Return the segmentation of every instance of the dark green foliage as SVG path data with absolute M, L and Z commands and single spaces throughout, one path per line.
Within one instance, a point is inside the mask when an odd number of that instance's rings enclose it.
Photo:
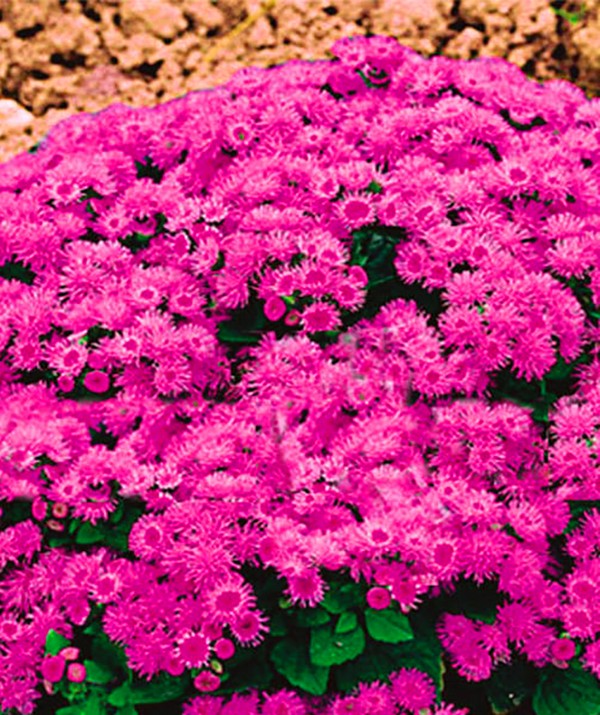
M 160 183 L 164 174 L 164 170 L 154 163 L 150 156 L 146 156 L 143 162 L 135 161 L 135 164 L 137 172 L 137 178 L 150 178 L 155 183 Z
M 533 697 L 533 709 L 536 715 L 598 715 L 600 711 L 600 683 L 595 676 L 579 667 L 573 666 L 565 670 L 549 666 L 542 673 L 537 687 Z
M 0 277 L 9 280 L 16 280 L 31 286 L 36 278 L 36 274 L 23 262 L 14 257 L 10 261 L 6 261 L 0 268 Z
M 421 310 L 425 311 L 433 324 L 442 311 L 441 290 L 428 290 L 416 284 L 407 284 L 398 276 L 394 267 L 394 261 L 396 254 L 396 246 L 407 239 L 406 229 L 400 227 L 374 226 L 354 231 L 350 264 L 360 265 L 367 273 L 369 279 L 365 304 L 361 309 L 360 314 L 348 316 L 344 323 L 346 328 L 361 319 L 371 318 L 377 314 L 383 305 L 398 298 L 415 301 Z

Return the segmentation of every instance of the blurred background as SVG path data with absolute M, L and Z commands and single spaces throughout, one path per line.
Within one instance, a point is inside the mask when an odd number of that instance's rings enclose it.
M 438 54 L 465 59 L 481 56 L 503 56 L 537 80 L 564 79 L 577 83 L 591 96 L 600 95 L 600 0 L 575 1 L 551 0 L 0 0 L 0 162 L 30 148 L 58 121 L 76 112 L 95 112 L 117 101 L 135 106 L 154 105 L 196 90 L 223 84 L 236 70 L 246 65 L 269 66 L 292 58 L 319 59 L 330 57 L 329 50 L 336 38 L 361 34 L 387 34 L 427 56 Z

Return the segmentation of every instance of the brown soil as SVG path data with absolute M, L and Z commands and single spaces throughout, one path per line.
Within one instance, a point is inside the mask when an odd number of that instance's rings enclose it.
M 328 57 L 331 44 L 340 37 L 367 33 L 388 34 L 427 56 L 436 53 L 464 59 L 489 55 L 505 57 L 537 79 L 559 78 L 574 81 L 592 95 L 600 91 L 600 0 L 589 0 L 585 3 L 557 0 L 259 0 L 0 0 L 0 162 L 32 146 L 59 120 L 78 111 L 95 112 L 117 101 L 136 106 L 150 105 L 225 82 L 235 70 L 247 65 L 269 66 L 294 58 L 318 59 Z

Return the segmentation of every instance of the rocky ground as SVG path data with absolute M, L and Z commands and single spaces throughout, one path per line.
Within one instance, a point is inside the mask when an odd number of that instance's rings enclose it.
M 330 46 L 338 37 L 368 33 L 389 34 L 427 56 L 438 52 L 458 59 L 489 55 L 506 57 L 537 79 L 560 78 L 575 81 L 591 95 L 600 94 L 600 0 L 581 2 L 538 0 L 29 0 L 0 0 L 0 162 L 32 146 L 59 120 L 75 112 L 95 112 L 117 101 L 137 106 L 163 102 L 191 91 L 221 84 L 237 69 L 246 65 L 272 66 L 292 58 L 318 59 L 327 57 Z

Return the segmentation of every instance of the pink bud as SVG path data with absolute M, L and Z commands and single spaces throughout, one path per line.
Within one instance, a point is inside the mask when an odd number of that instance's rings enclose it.
M 58 502 L 53 505 L 52 510 L 52 514 L 55 518 L 60 519 L 64 518 L 68 513 L 68 507 L 66 503 Z
M 194 680 L 194 686 L 202 692 L 211 692 L 219 688 L 221 682 L 219 677 L 211 671 L 205 670 L 200 673 Z
M 97 352 L 91 352 L 88 357 L 87 364 L 93 369 L 98 369 L 104 367 L 104 360 L 101 355 Z
M 36 497 L 32 503 L 32 516 L 37 520 L 42 520 L 46 517 L 47 509 L 47 505 L 45 501 L 40 497 Z
M 80 651 L 77 647 L 69 646 L 62 649 L 58 654 L 63 657 L 66 661 L 74 661 L 79 657 Z
M 46 523 L 47 527 L 54 531 L 60 532 L 64 531 L 65 527 L 65 524 L 61 522 L 54 519 L 49 519 Z
M 86 374 L 83 381 L 84 386 L 91 392 L 98 394 L 105 392 L 110 388 L 110 380 L 107 374 L 101 371 L 94 370 Z
M 165 665 L 165 670 L 172 676 L 176 677 L 180 675 L 184 672 L 185 668 L 184 663 L 180 659 L 173 655 L 168 660 Z
M 216 656 L 222 660 L 227 660 L 231 658 L 235 653 L 235 644 L 230 639 L 224 638 L 220 638 L 215 644 L 214 649 Z
M 285 325 L 292 327 L 297 325 L 300 321 L 301 315 L 298 311 L 294 310 L 290 310 L 287 314 L 284 319 Z
M 360 287 L 368 285 L 368 276 L 365 270 L 361 266 L 353 265 L 349 268 L 348 273 L 349 277 L 355 281 Z
M 58 683 L 62 678 L 65 670 L 66 662 L 63 656 L 57 655 L 55 656 L 46 656 L 42 662 L 41 669 L 43 678 L 50 683 Z
M 66 604 L 66 609 L 70 620 L 76 625 L 80 626 L 84 624 L 87 619 L 90 612 L 90 606 L 87 599 L 79 598 L 70 600 Z
M 86 677 L 86 669 L 84 665 L 80 663 L 72 663 L 68 665 L 67 674 L 67 678 L 69 681 L 79 683 L 84 681 Z
M 371 588 L 368 592 L 366 599 L 369 606 L 375 610 L 384 610 L 391 604 L 391 595 L 388 589 L 379 586 Z
M 553 658 L 559 661 L 569 661 L 575 654 L 576 647 L 574 642 L 567 638 L 559 638 L 552 643 L 550 650 Z
M 73 377 L 68 375 L 59 375 L 57 382 L 58 386 L 61 391 L 67 393 L 72 391 L 75 385 Z
M 264 309 L 265 316 L 271 321 L 277 321 L 286 313 L 286 306 L 283 300 L 277 296 L 273 296 L 266 301 Z

